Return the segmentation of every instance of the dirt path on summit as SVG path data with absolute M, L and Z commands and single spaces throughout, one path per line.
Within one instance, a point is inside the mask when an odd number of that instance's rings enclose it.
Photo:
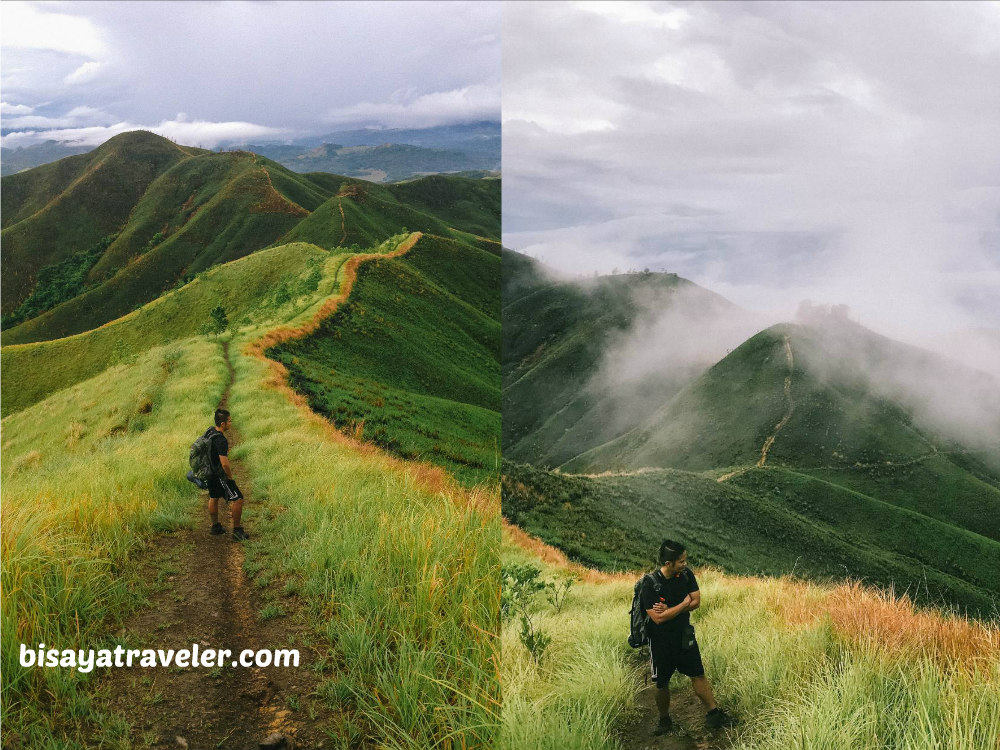
M 306 668 L 315 655 L 303 639 L 307 627 L 291 616 L 262 622 L 257 615 L 263 604 L 263 592 L 249 584 L 244 569 L 244 545 L 231 539 L 232 523 L 227 503 L 219 501 L 219 518 L 228 533 L 216 536 L 208 535 L 207 491 L 191 509 L 192 527 L 156 537 L 148 554 L 147 582 L 153 589 L 149 603 L 118 632 L 118 641 L 130 648 L 190 649 L 197 643 L 200 649 L 230 649 L 236 656 L 244 649 L 299 648 L 299 667 L 137 668 L 113 669 L 107 679 L 110 707 L 123 713 L 133 724 L 133 739 L 138 745 L 158 750 L 192 748 L 256 749 L 266 737 L 277 732 L 286 736 L 284 748 L 317 748 L 331 745 L 330 738 L 320 729 L 320 720 L 331 716 L 327 708 L 310 721 L 305 711 L 292 711 L 289 706 L 316 690 L 317 673 Z M 234 476 L 245 496 L 244 519 L 252 540 L 255 528 L 254 519 L 262 510 L 253 495 L 252 482 L 241 462 L 230 458 Z M 230 378 L 220 406 L 226 408 L 234 376 L 227 343 L 223 348 Z M 233 448 L 241 444 L 238 413 L 228 437 Z

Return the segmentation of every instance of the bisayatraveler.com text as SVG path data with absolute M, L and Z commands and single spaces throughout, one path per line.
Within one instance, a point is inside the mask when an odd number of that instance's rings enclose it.
M 197 642 L 188 649 L 141 649 L 129 648 L 119 645 L 111 649 L 67 649 L 47 648 L 43 642 L 32 648 L 22 643 L 20 647 L 19 662 L 21 667 L 70 668 L 85 674 L 96 668 L 165 667 L 195 668 L 244 667 L 299 667 L 299 653 L 297 649 L 244 649 L 235 654 L 231 649 L 202 648 Z

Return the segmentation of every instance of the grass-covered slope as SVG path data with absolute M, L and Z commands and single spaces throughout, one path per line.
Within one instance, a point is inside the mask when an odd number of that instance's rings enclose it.
M 274 325 L 311 319 L 339 288 L 341 256 L 302 245 L 265 251 L 218 268 L 147 308 L 150 317 L 132 316 L 112 324 L 135 345 L 164 326 L 171 336 L 190 332 L 186 309 L 225 299 L 236 308 L 245 302 L 252 320 L 228 345 L 234 380 L 228 401 L 243 437 L 232 456 L 247 467 L 249 502 L 243 516 L 254 533 L 246 558 L 259 587 L 282 581 L 283 607 L 304 610 L 321 659 L 305 655 L 323 682 L 315 698 L 327 707 L 328 734 L 362 746 L 467 748 L 493 746 L 500 696 L 496 677 L 499 525 L 495 500 L 485 492 L 462 491 L 440 468 L 409 464 L 344 436 L 303 406 L 274 377 L 273 368 L 253 354 L 253 344 Z M 154 533 L 187 523 L 199 499 L 184 477 L 188 445 L 202 430 L 226 387 L 227 363 L 218 341 L 197 336 L 138 354 L 137 359 L 64 389 L 3 419 L 3 722 L 6 742 L 15 747 L 92 747 L 95 735 L 109 746 L 128 747 L 128 735 L 141 736 L 136 715 L 110 716 L 89 678 L 71 670 L 24 670 L 17 664 L 18 642 L 58 644 L 62 648 L 98 648 L 111 643 L 123 613 L 141 604 L 131 574 L 150 562 L 139 553 Z M 490 268 L 473 262 L 453 274 L 454 262 L 467 259 L 446 241 L 425 263 L 416 288 L 428 293 L 462 295 L 467 320 L 469 337 L 496 335 L 474 306 L 488 307 Z M 253 296 L 298 266 L 310 280 L 313 260 L 325 258 L 318 287 L 297 300 L 253 306 Z M 37 368 L 100 346 L 100 330 L 79 335 L 78 351 L 51 356 Z M 379 364 L 369 341 L 354 353 Z M 21 371 L 27 382 L 39 372 Z
M 2 421 L 2 650 L 4 745 L 26 747 L 82 747 L 68 740 L 82 733 L 88 721 L 109 725 L 85 687 L 94 676 L 67 669 L 24 669 L 18 664 L 19 644 L 49 644 L 68 649 L 115 648 L 116 622 L 142 602 L 136 600 L 137 571 L 136 556 L 152 533 L 177 527 L 195 498 L 184 476 L 186 452 L 224 392 L 226 373 L 219 346 L 203 340 L 149 351 L 132 366 L 117 366 Z
M 624 393 L 593 381 L 610 346 L 633 330 L 639 320 L 650 318 L 650 309 L 664 312 L 681 303 L 706 319 L 736 308 L 722 298 L 672 274 L 648 273 L 614 275 L 579 281 L 562 280 L 536 262 L 517 253 L 504 250 L 503 307 L 503 442 L 506 459 L 554 467 L 631 429 L 641 419 L 677 392 L 691 374 L 682 371 L 673 377 L 643 381 L 634 392 Z M 659 344 L 669 349 L 669 340 Z
M 123 358 L 127 359 L 152 347 L 198 334 L 211 319 L 211 309 L 222 306 L 231 324 L 238 325 L 286 316 L 296 310 L 303 292 L 328 294 L 335 287 L 337 271 L 349 254 L 330 254 L 312 245 L 296 243 L 272 248 L 206 271 L 181 288 L 168 293 L 138 310 L 91 331 L 51 341 L 5 346 L 0 351 L 2 361 L 3 415 L 13 414 L 57 391 L 96 375 Z M 279 297 L 281 288 L 285 290 L 285 297 Z
M 916 610 L 909 601 L 892 599 L 858 585 L 815 585 L 796 580 L 736 577 L 697 567 L 703 605 L 692 614 L 706 671 L 719 702 L 740 720 L 732 734 L 705 732 L 701 710 L 686 678 L 676 676 L 670 685 L 672 713 L 684 733 L 666 736 L 658 747 L 736 747 L 746 750 L 864 750 L 884 748 L 976 750 L 993 746 L 1000 733 L 1000 670 L 997 666 L 1000 632 L 996 628 L 938 612 Z M 513 529 L 504 533 L 503 565 L 533 565 L 546 581 L 579 576 L 559 612 L 538 596 L 532 608 L 535 628 L 553 640 L 537 662 L 522 643 L 517 617 L 503 624 L 501 675 L 504 691 L 501 734 L 497 746 L 503 750 L 580 748 L 603 750 L 647 746 L 629 732 L 637 727 L 647 734 L 657 720 L 648 682 L 648 659 L 627 646 L 627 611 L 636 575 L 609 576 L 568 564 L 557 552 Z
M 57 338 L 89 330 L 128 313 L 140 305 L 157 298 L 187 277 L 216 264 L 236 259 L 272 244 L 309 212 L 276 191 L 267 168 L 256 163 L 254 155 L 247 153 L 206 154 L 176 167 L 151 186 L 136 209 L 133 218 L 95 266 L 91 279 L 97 286 L 4 334 L 4 343 L 20 343 Z M 102 274 L 112 274 L 104 281 Z
M 4 270 L 2 281 L 3 313 L 7 314 L 15 310 L 31 291 L 40 269 L 64 259 L 76 252 L 87 250 L 103 237 L 117 232 L 152 182 L 173 166 L 203 151 L 178 146 L 166 139 L 144 131 L 137 131 L 116 136 L 89 153 L 70 157 L 17 174 L 2 177 L 2 204 L 3 228 L 0 240 Z
M 160 163 L 146 153 L 155 147 L 177 158 L 136 186 L 115 172 L 99 171 L 101 182 L 90 176 L 72 183 L 72 189 L 88 198 L 78 220 L 60 216 L 39 223 L 34 217 L 9 228 L 45 248 L 64 247 L 50 238 L 50 227 L 66 229 L 75 240 L 55 255 L 21 252 L 16 238 L 11 240 L 11 253 L 4 252 L 5 280 L 31 276 L 13 308 L 4 307 L 5 345 L 55 339 L 93 329 L 128 313 L 212 266 L 242 257 L 272 245 L 307 242 L 329 250 L 340 248 L 360 249 L 377 245 L 405 228 L 453 237 L 472 243 L 485 241 L 478 235 L 499 236 L 499 182 L 450 177 L 428 178 L 392 188 L 330 174 L 297 174 L 268 159 L 244 151 L 217 153 L 183 149 L 153 134 L 132 133 L 110 142 L 93 153 L 135 143 L 147 148 L 128 150 L 141 176 Z M 10 213 L 18 217 L 46 199 L 55 207 L 77 205 L 63 195 L 66 169 L 61 162 L 16 176 L 25 185 L 13 184 Z M 115 190 L 103 184 L 124 180 L 132 198 L 110 213 L 100 206 L 104 192 L 114 198 Z M 80 220 L 114 215 L 93 231 L 78 228 Z
M 496 479 L 499 423 L 499 257 L 454 240 L 425 235 L 405 256 L 373 260 L 360 267 L 351 298 L 310 336 L 271 348 L 268 354 L 288 367 L 291 385 L 308 396 L 310 406 L 339 426 L 402 456 L 441 464 L 467 484 Z
M 785 469 L 754 469 L 722 484 L 714 478 L 665 468 L 630 475 L 568 476 L 504 462 L 502 501 L 506 518 L 564 551 L 574 560 L 606 571 L 649 567 L 662 538 L 684 539 L 693 558 L 735 573 L 776 576 L 794 572 L 816 579 L 863 579 L 873 585 L 905 591 L 920 602 L 953 605 L 981 617 L 1000 616 L 1000 588 L 994 572 L 1000 567 L 1000 542 L 871 497 Z

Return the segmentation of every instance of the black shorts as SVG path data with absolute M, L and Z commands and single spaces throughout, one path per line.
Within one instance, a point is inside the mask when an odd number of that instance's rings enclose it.
M 233 501 L 243 499 L 243 495 L 233 479 L 224 478 L 210 478 L 208 481 L 208 491 L 211 498 L 223 499 L 227 501 Z
M 704 670 L 698 646 L 696 642 L 692 648 L 685 650 L 681 649 L 681 641 L 679 636 L 675 639 L 659 639 L 650 641 L 651 667 L 651 676 L 658 688 L 667 688 L 674 671 L 678 671 L 682 674 L 691 677 L 699 677 L 704 675 Z

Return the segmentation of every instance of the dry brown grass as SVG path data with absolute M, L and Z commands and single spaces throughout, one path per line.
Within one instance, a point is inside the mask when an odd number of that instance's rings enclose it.
M 889 593 L 866 587 L 854 581 L 829 588 L 823 588 L 821 598 L 816 593 L 818 587 L 803 583 L 787 586 L 777 604 L 782 617 L 791 624 L 806 624 L 828 615 L 837 633 L 855 642 L 869 642 L 872 647 L 889 657 L 905 659 L 925 656 L 944 669 L 960 667 L 972 668 L 996 660 L 1000 654 L 1000 627 L 957 616 L 917 609 L 908 597 L 895 598 Z

